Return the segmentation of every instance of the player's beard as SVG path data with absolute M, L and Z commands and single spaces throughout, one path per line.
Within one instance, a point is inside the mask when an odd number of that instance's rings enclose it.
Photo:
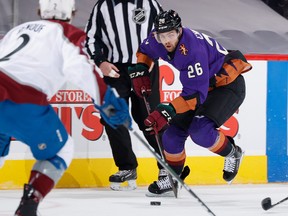
M 165 49 L 169 52 L 173 52 L 176 48 L 177 47 L 178 41 L 174 43 L 171 43 L 169 42 L 164 45 Z

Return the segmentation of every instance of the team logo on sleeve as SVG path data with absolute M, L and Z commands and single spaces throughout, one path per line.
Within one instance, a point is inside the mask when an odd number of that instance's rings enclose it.
M 131 12 L 133 12 L 132 20 L 137 24 L 141 24 L 145 22 L 147 18 L 147 15 L 145 10 L 141 8 L 136 8 L 138 9 L 135 9 Z
M 186 56 L 188 52 L 188 48 L 187 50 L 184 44 L 181 44 L 179 49 L 181 52 L 181 54 Z
M 46 143 L 39 143 L 38 145 L 38 149 L 41 150 L 45 150 L 47 147 Z

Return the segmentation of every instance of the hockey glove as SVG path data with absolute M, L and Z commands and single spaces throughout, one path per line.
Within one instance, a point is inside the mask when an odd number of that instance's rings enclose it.
M 100 106 L 94 103 L 95 107 L 99 110 L 101 116 L 107 124 L 109 124 L 112 128 L 116 129 L 119 125 L 123 125 L 128 128 L 130 129 L 132 125 L 132 120 L 130 116 L 128 106 L 126 102 L 123 98 L 120 98 L 116 90 L 115 89 L 108 86 L 104 98 L 103 105 Z
M 143 98 L 143 93 L 145 92 L 147 97 L 148 96 L 151 94 L 151 83 L 150 81 L 148 68 L 146 65 L 142 64 L 137 64 L 136 66 L 128 68 L 128 72 L 132 82 L 133 89 L 136 94 L 138 97 Z
M 145 126 L 147 127 L 146 131 L 150 132 L 150 134 L 158 133 L 176 114 L 174 108 L 170 105 L 159 104 L 156 108 L 144 121 Z

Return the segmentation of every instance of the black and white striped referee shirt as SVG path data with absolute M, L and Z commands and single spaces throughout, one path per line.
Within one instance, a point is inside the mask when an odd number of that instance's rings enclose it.
M 153 21 L 156 16 L 162 9 L 159 3 L 155 0 L 98 0 L 93 9 L 87 24 L 86 29 L 87 36 L 86 45 L 87 51 L 91 59 L 94 59 L 95 63 L 99 66 L 101 62 L 107 60 L 112 63 L 136 63 L 136 54 L 139 44 L 147 37 L 153 26 Z

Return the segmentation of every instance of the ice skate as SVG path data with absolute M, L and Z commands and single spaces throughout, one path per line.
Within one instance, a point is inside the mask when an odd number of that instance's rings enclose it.
M 159 170 L 158 176 L 158 180 L 162 179 L 167 176 L 168 176 L 168 172 L 163 168 Z
M 21 199 L 21 201 L 16 211 L 14 216 L 37 216 L 37 208 L 39 204 L 40 200 L 35 194 L 36 192 L 32 186 L 33 185 L 25 184 L 24 187 L 24 191 L 23 196 Z M 40 197 L 40 194 L 39 195 Z
M 150 184 L 148 188 L 148 193 L 147 191 L 146 196 L 151 197 L 173 197 L 175 196 L 173 191 L 171 183 L 170 183 L 168 175 L 167 176 L 157 181 L 155 181 L 151 184 Z M 174 184 L 174 185 L 177 189 L 178 186 L 177 181 L 173 180 Z
M 244 153 L 242 150 L 239 146 L 233 145 L 233 149 L 231 153 L 225 157 L 224 167 L 223 174 L 223 179 L 229 183 L 227 184 L 231 184 L 233 180 L 236 176 L 238 172 Z
M 180 178 L 184 181 L 186 177 L 190 174 L 190 170 L 189 166 L 185 166 L 184 169 L 183 168 L 181 175 L 180 173 Z M 166 169 L 163 168 L 159 170 L 158 176 L 158 180 L 159 180 L 167 176 L 168 176 L 169 173 L 168 172 Z
M 116 191 L 129 190 L 135 190 L 137 187 L 136 178 L 137 180 L 137 174 L 136 169 L 131 169 L 133 170 L 121 170 L 114 174 L 109 177 L 110 187 L 111 189 Z

